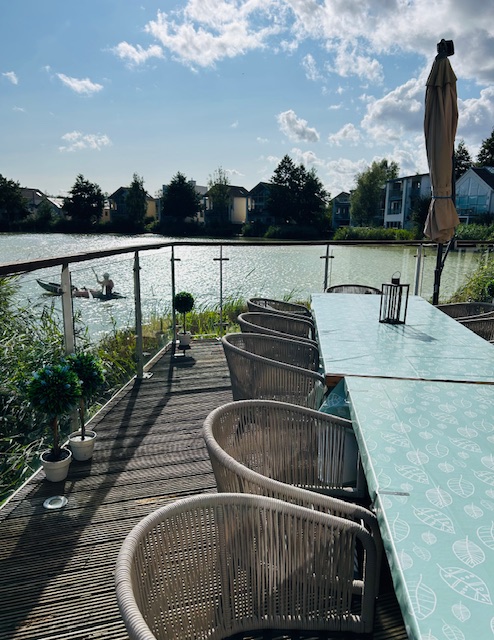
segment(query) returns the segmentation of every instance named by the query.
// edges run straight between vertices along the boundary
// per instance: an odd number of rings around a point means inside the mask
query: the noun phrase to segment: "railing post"
[[[331,251],[331,256],[330,253],[330,244],[326,245],[326,252],[325,256],[320,256],[320,258],[325,260],[324,281],[323,291],[327,291],[326,290],[328,286],[328,275],[330,261],[334,258]],[[330,276],[329,281],[330,282],[331,282],[331,278]]]
[[[175,262],[181,260],[176,258],[175,257],[174,247],[172,244],[171,251],[171,285],[172,307],[172,329],[173,333],[172,340],[172,354],[175,354],[175,351],[177,339],[176,317],[176,313],[174,305],[174,300],[176,292],[175,283]]]
[[[75,337],[74,324],[73,303],[71,283],[71,276],[68,264],[64,263],[62,266],[61,278],[62,296],[62,308],[64,335],[64,343],[66,355],[75,352]]]
[[[220,337],[224,336],[223,335],[224,322],[223,321],[223,262],[230,260],[227,258],[223,258],[223,248],[220,244],[220,258],[214,258],[215,261],[219,261],[220,267],[220,316],[219,320],[220,332]]]
[[[134,255],[134,265],[133,269],[134,277],[134,288],[135,310],[135,317],[136,351],[137,377],[138,379],[142,379],[144,376],[143,338],[142,327],[142,311],[141,302],[140,275],[139,254],[137,250]]]
[[[417,248],[417,258],[415,272],[414,295],[419,295],[422,269],[422,260],[423,256],[422,255],[423,247],[421,243]]]

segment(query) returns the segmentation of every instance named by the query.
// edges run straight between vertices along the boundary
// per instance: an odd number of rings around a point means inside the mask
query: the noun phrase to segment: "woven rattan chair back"
[[[486,314],[487,313],[491,314],[494,313],[494,304],[485,302],[463,302],[459,303],[440,304],[436,307],[451,317],[457,319],[465,319]]]
[[[278,337],[292,338],[296,337],[299,340],[307,341],[316,346],[314,325],[311,321],[301,318],[279,313],[248,312],[238,315],[237,320],[242,332],[247,333],[261,333]]]
[[[365,294],[373,294],[380,295],[382,290],[371,286],[356,284],[343,284],[341,285],[337,285],[331,286],[326,289],[326,293],[342,293]]]
[[[326,389],[324,377],[314,370],[315,363],[311,345],[298,341],[258,334],[247,334],[240,333],[223,335],[222,342],[229,370],[234,400],[251,399],[271,399],[319,409],[322,403]],[[288,351],[282,351],[285,347],[293,353],[292,349],[299,348],[301,366],[286,363]],[[292,346],[281,343],[293,343]],[[269,352],[273,358],[268,357]]]
[[[254,312],[255,311],[260,312],[294,314],[299,316],[311,318],[312,315],[309,309],[303,305],[296,303],[273,299],[256,297],[257,298],[248,298],[247,303],[248,311]]]
[[[367,530],[355,522],[277,500],[257,495],[223,493],[194,496],[167,505],[150,514],[134,527],[123,543],[116,564],[116,590],[119,607],[131,640],[210,640],[221,639],[245,630],[292,629],[366,633],[372,631],[375,599],[372,577],[376,568],[375,542]],[[364,548],[366,561],[364,579],[354,578],[354,554],[357,547]]]
[[[490,316],[488,317],[477,316],[464,318],[459,318],[458,321],[466,327],[481,337],[490,342],[494,342],[494,318],[490,314],[483,314]]]

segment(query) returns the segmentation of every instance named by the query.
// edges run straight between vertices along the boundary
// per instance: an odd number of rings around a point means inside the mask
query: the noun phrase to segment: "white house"
[[[385,204],[383,225],[387,228],[412,228],[411,214],[417,202],[421,198],[431,198],[431,184],[429,174],[418,174],[412,176],[402,177],[390,180],[386,184]]]
[[[479,216],[490,214],[494,214],[494,167],[471,167],[456,181],[456,197],[455,199],[457,212],[461,222],[466,224],[476,222]]]

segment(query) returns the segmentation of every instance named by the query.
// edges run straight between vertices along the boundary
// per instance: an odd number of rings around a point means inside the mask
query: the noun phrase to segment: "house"
[[[268,226],[275,223],[275,221],[268,208],[268,204],[270,192],[270,183],[266,182],[260,182],[249,192],[248,221],[250,223],[259,222]]]
[[[127,215],[126,208],[126,200],[130,187],[119,187],[114,193],[109,196],[108,201],[109,208],[108,211],[108,216],[104,215],[105,221],[108,217],[108,221],[115,222],[119,220],[126,219]],[[145,217],[157,220],[157,211],[156,200],[147,193],[146,194],[146,198],[147,208]]]
[[[431,198],[431,184],[429,174],[418,174],[411,176],[401,177],[387,181],[385,191],[384,217],[383,226],[386,228],[398,228],[409,229],[413,226],[412,221],[412,213],[418,202],[422,198]]]
[[[332,199],[332,229],[335,230],[343,226],[350,226],[350,193],[346,192],[341,192]]]
[[[455,200],[457,212],[461,222],[467,224],[477,222],[481,216],[485,216],[489,214],[494,215],[494,167],[471,167],[456,181],[456,195]]]
[[[49,204],[54,214],[58,216],[62,216],[63,198],[48,196],[38,189],[26,188],[20,188],[21,194],[26,204],[27,208],[31,214],[36,213],[40,205],[44,202]]]
[[[250,203],[249,193],[244,187],[229,185],[228,190],[229,200],[227,214],[227,222],[237,225],[242,225],[246,223],[248,218],[249,201]],[[211,196],[211,189],[205,195],[206,199],[205,222],[210,221],[214,208],[214,202]]]

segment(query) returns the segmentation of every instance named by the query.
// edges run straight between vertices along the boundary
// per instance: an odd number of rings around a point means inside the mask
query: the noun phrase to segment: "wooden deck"
[[[163,353],[153,364],[151,377],[128,385],[100,412],[92,424],[98,435],[93,461],[86,463],[72,463],[67,481],[55,484],[46,482],[42,471],[38,472],[0,512],[0,640],[124,640],[128,637],[120,617],[115,597],[114,572],[116,557],[124,537],[141,518],[168,501],[194,493],[215,491],[215,483],[201,431],[203,421],[209,412],[218,406],[232,400],[228,370],[221,345],[217,340],[195,341],[188,358],[179,364],[172,362],[170,353]],[[48,511],[42,506],[45,498],[63,493],[68,499],[68,503],[61,511]],[[378,621],[376,638],[407,638],[389,631],[391,623]]]

